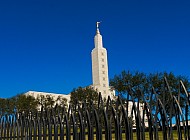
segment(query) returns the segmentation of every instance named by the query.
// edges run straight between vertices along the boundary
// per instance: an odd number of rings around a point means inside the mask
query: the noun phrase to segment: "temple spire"
[[[103,98],[107,98],[109,94],[110,96],[111,94],[109,88],[109,84],[108,69],[107,52],[106,48],[103,47],[102,36],[100,33],[99,28],[100,22],[96,22],[96,34],[94,38],[94,40],[95,48],[93,49],[91,54],[92,58],[92,71],[93,87],[99,92],[101,92]]]

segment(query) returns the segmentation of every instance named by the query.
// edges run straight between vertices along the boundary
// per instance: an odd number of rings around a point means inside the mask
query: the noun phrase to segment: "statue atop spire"
[[[96,29],[96,34],[100,34],[99,28],[99,24],[102,22],[100,21],[101,22],[96,22],[97,31]]]
[[[99,29],[99,24],[102,22],[100,21],[101,22],[96,22],[97,29]]]

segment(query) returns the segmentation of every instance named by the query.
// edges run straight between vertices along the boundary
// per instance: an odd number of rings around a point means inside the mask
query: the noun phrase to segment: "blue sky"
[[[79,86],[86,86],[92,84],[91,63],[91,51],[94,47],[94,38],[96,27],[96,21],[102,21],[100,28],[101,33],[103,37],[103,43],[108,52],[109,74],[110,78],[124,70],[128,70],[132,71],[136,70],[141,71],[146,73],[167,71],[172,72],[177,75],[181,75],[190,76],[190,52],[190,1],[180,0],[121,0],[116,1],[110,0],[98,0],[94,1],[86,0],[72,0],[68,1],[64,0],[1,0],[0,3],[0,90],[0,97],[10,97],[30,90],[61,93],[68,93]]]

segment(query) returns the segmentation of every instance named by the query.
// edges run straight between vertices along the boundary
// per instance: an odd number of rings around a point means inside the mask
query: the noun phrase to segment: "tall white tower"
[[[92,73],[93,83],[93,87],[99,91],[97,92],[101,92],[103,98],[107,98],[109,94],[110,96],[111,94],[109,88],[108,68],[107,54],[107,50],[103,47],[102,37],[99,30],[99,23],[101,22],[97,22],[97,25],[96,34],[94,38],[94,41],[95,47],[92,51],[91,53],[92,59]]]

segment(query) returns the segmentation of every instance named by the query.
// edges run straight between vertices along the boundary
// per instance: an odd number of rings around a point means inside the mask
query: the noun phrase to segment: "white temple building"
[[[109,85],[108,68],[107,50],[103,46],[102,36],[100,33],[99,26],[100,22],[97,22],[96,25],[96,34],[94,38],[94,44],[95,46],[91,53],[92,61],[92,76],[93,82],[91,86],[95,88],[94,89],[101,93],[103,98],[107,98],[109,95],[112,99],[113,96],[115,96],[115,91],[111,89]],[[60,94],[44,92],[30,91],[29,91],[24,94],[26,95],[30,95],[35,97],[36,98],[39,96],[44,95],[42,96],[51,95],[54,99],[55,100],[60,96],[67,99],[68,104],[70,100],[70,94]]]
[[[97,22],[97,25],[96,34],[94,38],[94,41],[95,47],[92,51],[91,53],[92,59],[92,76],[93,82],[92,86],[100,92],[101,92],[103,98],[107,98],[109,96],[111,97],[115,95],[115,93],[109,86],[108,68],[107,50],[103,46],[102,36],[101,35],[99,29],[99,23],[101,22]]]

